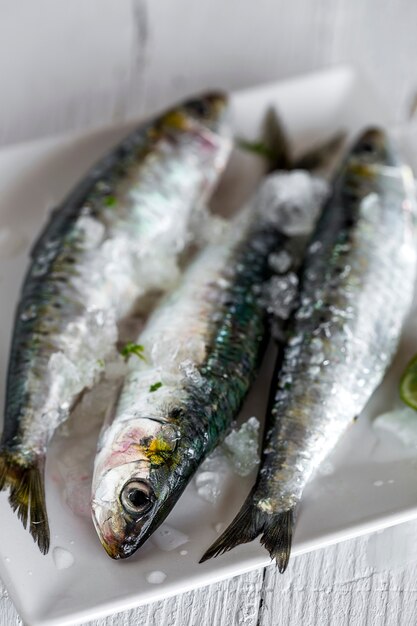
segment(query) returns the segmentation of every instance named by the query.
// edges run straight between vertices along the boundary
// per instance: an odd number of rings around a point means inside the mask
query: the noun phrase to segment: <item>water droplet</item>
[[[375,485],[373,486],[379,487],[383,485],[384,483],[384,481],[380,480],[378,480],[373,483]]]
[[[389,484],[393,484],[396,482],[392,479],[391,479],[389,480],[388,481]]]
[[[12,560],[8,557],[5,557],[5,562],[10,563],[11,561]]]
[[[71,552],[61,547],[55,547],[53,551],[53,558],[55,566],[59,570],[66,569],[72,566],[74,562],[74,557]]]
[[[33,575],[33,572],[30,570],[28,570],[27,573],[30,577],[31,576]]]
[[[188,551],[186,550],[181,550],[179,554],[182,556],[184,556],[188,554]]]
[[[154,543],[156,544],[159,549],[166,551],[170,551],[175,549],[184,544],[188,541],[188,536],[180,531],[168,525],[164,524],[163,526],[155,531],[152,538]]]
[[[155,570],[151,572],[150,572],[146,575],[146,579],[148,583],[153,584],[161,584],[166,579],[166,575],[163,571]]]
[[[74,545],[75,543],[74,539],[73,541],[72,539],[69,543],[71,544],[69,545]]]

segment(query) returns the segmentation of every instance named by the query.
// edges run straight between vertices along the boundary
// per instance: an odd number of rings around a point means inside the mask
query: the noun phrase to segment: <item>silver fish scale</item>
[[[345,231],[345,242],[326,241],[326,231],[320,233],[309,249],[304,270],[301,304],[295,316],[291,345],[284,355],[273,412],[274,424],[267,434],[264,465],[257,494],[257,505],[264,510],[288,510],[298,502],[304,487],[314,470],[333,447],[349,423],[358,415],[381,380],[396,348],[403,320],[410,306],[414,287],[416,245],[412,224],[415,201],[411,193],[407,198],[408,169],[372,167],[372,185],[366,182],[367,193],[359,201],[355,223]],[[327,209],[337,211],[341,201],[339,195]],[[354,180],[357,187],[361,190],[361,180]],[[315,280],[308,280],[308,275],[315,276]]]

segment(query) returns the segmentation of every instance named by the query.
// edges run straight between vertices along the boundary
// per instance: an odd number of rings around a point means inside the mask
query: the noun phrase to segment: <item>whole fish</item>
[[[202,561],[259,537],[282,573],[286,568],[289,560],[295,515],[305,486],[313,472],[334,446],[348,425],[361,411],[380,382],[395,352],[404,319],[410,307],[414,288],[416,261],[415,219],[416,213],[414,180],[411,171],[404,166],[382,130],[370,129],[362,135],[350,153],[335,182],[334,191],[323,212],[309,246],[300,275],[300,300],[289,325],[290,337],[283,353],[279,357],[273,381],[261,464],[255,485],[232,523],[203,556]]]
[[[4,431],[0,451],[0,489],[9,489],[9,502],[45,554],[49,547],[49,531],[44,492],[44,465],[47,446],[55,430],[66,418],[81,392],[94,384],[105,367],[103,361],[114,348],[117,337],[116,323],[131,310],[135,300],[149,289],[165,287],[175,274],[176,256],[186,246],[189,221],[197,206],[206,201],[224,165],[231,146],[225,131],[226,97],[219,93],[212,93],[187,101],[137,129],[96,165],[56,211],[33,249],[32,261],[23,286],[16,316],[8,373]]]
[[[102,433],[94,468],[92,505],[94,522],[101,541],[108,554],[114,558],[127,558],[149,537],[169,513],[203,459],[219,442],[235,417],[255,375],[265,337],[265,312],[254,287],[263,281],[268,271],[268,253],[279,246],[283,237],[269,225],[263,227],[258,223],[250,207],[229,225],[216,242],[208,245],[187,269],[179,288],[167,297],[153,313],[138,341],[143,347],[146,361],[132,360],[114,414],[113,422]]]
[[[275,174],[264,180],[253,199],[207,246],[186,270],[179,288],[167,297],[153,313],[139,339],[146,361],[132,360],[114,412],[102,433],[95,462],[92,491],[93,520],[104,548],[112,558],[126,558],[142,545],[170,512],[201,462],[223,438],[235,418],[255,376],[267,333],[266,314],[260,287],[270,274],[270,253],[281,249],[288,239],[279,229],[288,223],[287,208],[281,200],[281,193],[273,194],[276,187]],[[313,178],[299,190],[299,175],[280,174],[282,186],[297,187],[297,192],[288,200],[295,211],[300,210],[313,194],[318,203],[325,192],[321,182]]]

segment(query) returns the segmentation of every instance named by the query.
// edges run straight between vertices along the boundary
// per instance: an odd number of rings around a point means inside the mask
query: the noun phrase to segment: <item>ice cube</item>
[[[225,439],[222,445],[223,451],[230,462],[234,470],[238,475],[243,476],[249,475],[259,463],[258,448],[258,441],[260,424],[258,419],[253,416],[248,419],[240,428],[233,430]]]
[[[217,448],[202,464],[196,474],[195,479],[195,485],[199,496],[206,501],[213,504],[216,503],[221,494],[225,479],[230,470],[230,466],[221,449]]]
[[[323,179],[313,176],[307,172],[299,170],[295,170],[291,172],[276,172],[269,175],[264,181],[260,187],[256,197],[255,202],[262,219],[278,230],[289,236],[305,235],[311,232],[322,205],[329,192],[329,186]]]

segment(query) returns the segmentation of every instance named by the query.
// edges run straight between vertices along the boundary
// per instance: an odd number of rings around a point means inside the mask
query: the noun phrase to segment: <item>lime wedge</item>
[[[408,364],[400,380],[400,397],[407,405],[416,410],[417,410],[417,355],[415,355]]]

